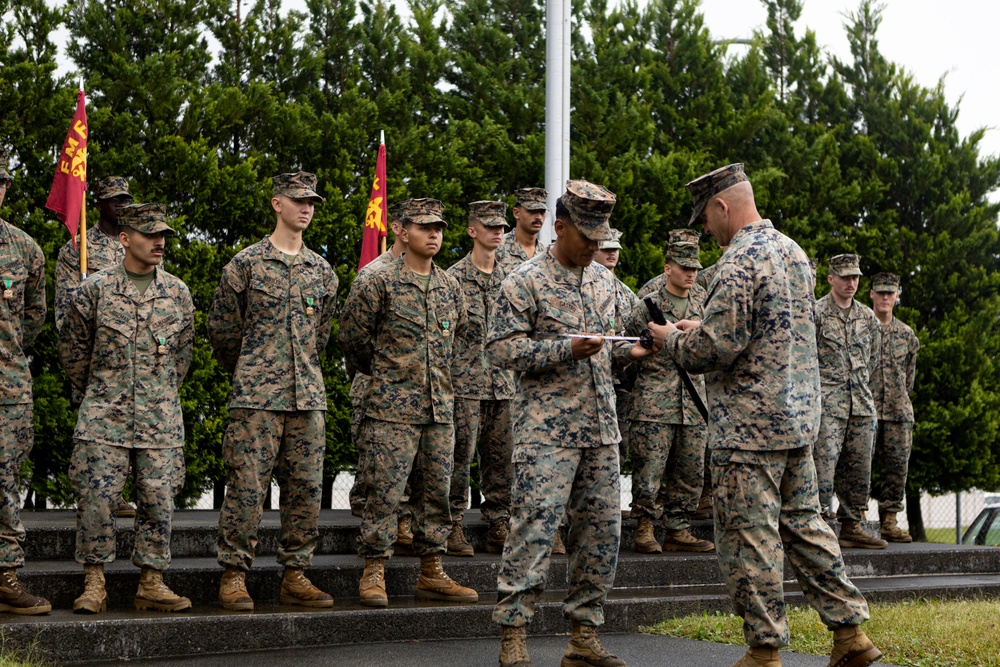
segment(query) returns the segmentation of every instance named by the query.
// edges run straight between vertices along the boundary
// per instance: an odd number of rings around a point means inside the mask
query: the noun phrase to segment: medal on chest
[[[450,336],[450,322],[446,320],[441,322],[442,334],[446,337]]]
[[[307,304],[307,308],[305,310],[306,315],[310,316],[314,314],[314,309],[313,305],[314,299],[311,297],[307,297],[306,300]]]
[[[14,281],[6,279],[2,282],[4,283],[3,298],[6,299],[13,299],[13,293],[12,286]]]
[[[158,340],[159,344],[157,350],[157,354],[165,354],[167,350],[165,343],[165,337],[160,337],[156,340]]]

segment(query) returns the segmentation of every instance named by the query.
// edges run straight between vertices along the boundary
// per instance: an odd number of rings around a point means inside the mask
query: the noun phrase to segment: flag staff
[[[86,189],[83,189],[80,212],[80,269],[81,281],[86,280],[88,273],[87,242],[86,237]],[[79,81],[79,90],[84,92],[84,81],[82,77]]]
[[[386,253],[386,236],[381,236],[379,240],[380,253]],[[385,145],[384,130],[380,130],[380,146]],[[387,196],[385,201],[386,211],[388,207]],[[387,194],[387,189],[385,191]]]

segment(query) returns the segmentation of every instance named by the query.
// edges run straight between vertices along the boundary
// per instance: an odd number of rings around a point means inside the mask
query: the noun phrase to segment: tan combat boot
[[[192,605],[191,601],[187,598],[176,594],[167,586],[163,580],[162,572],[150,567],[142,567],[138,589],[133,604],[135,610],[150,610],[168,612],[186,611],[191,609]]]
[[[861,529],[859,522],[844,520],[841,529],[839,537],[839,545],[844,548],[883,549],[887,548],[888,544],[885,540],[870,536]]]
[[[560,667],[625,667],[627,662],[608,652],[601,644],[597,635],[597,628],[573,622],[572,633],[565,654],[560,663]]]
[[[305,575],[302,568],[294,567],[285,567],[282,580],[279,601],[281,605],[293,605],[318,608],[326,608],[333,607],[334,603],[333,597],[317,588]]]
[[[901,543],[912,543],[912,536],[903,531],[899,528],[895,512],[886,512],[881,524],[880,534],[882,539],[888,542]]]
[[[652,518],[644,516],[638,519],[638,524],[635,541],[635,552],[645,554],[657,554],[662,553],[662,549],[655,537]]]
[[[474,556],[474,550],[472,546],[465,537],[462,523],[459,521],[453,523],[452,529],[447,539],[447,555],[451,556],[466,557],[470,557]]]
[[[526,641],[526,627],[501,626],[502,633],[499,663],[500,667],[534,667],[527,652]]]
[[[669,551],[698,552],[709,552],[714,551],[715,547],[714,543],[710,541],[697,538],[686,529],[675,530],[665,529],[664,534],[663,549]]]
[[[359,584],[359,600],[362,605],[374,607],[388,607],[388,602],[385,584],[384,559],[378,558],[366,558],[366,565]]]
[[[73,608],[74,613],[88,613],[95,614],[105,611],[107,606],[107,596],[105,588],[104,564],[84,564],[85,585],[84,592],[74,601]]]
[[[778,650],[770,647],[759,646],[757,647],[749,647],[747,653],[737,662],[731,667],[781,667],[781,662]]]
[[[713,518],[713,497],[710,489],[706,489],[700,497],[698,506],[692,517],[693,520],[708,520]]]
[[[413,543],[413,536],[411,528],[412,517],[408,515],[399,517],[397,525],[397,535],[396,540],[393,546],[394,550],[394,555],[401,556],[414,556]]]
[[[247,572],[237,567],[228,566],[225,571],[220,582],[219,597],[219,605],[224,609],[232,611],[253,611],[254,603],[247,591],[245,581]]]
[[[46,614],[51,612],[51,604],[46,599],[33,595],[26,590],[18,580],[15,568],[0,568],[0,612],[7,612],[19,615],[31,615]]]
[[[478,593],[473,589],[461,586],[449,577],[443,570],[440,555],[421,556],[421,565],[415,594],[416,598],[421,599],[474,603],[478,601]]]
[[[503,550],[509,531],[507,519],[491,523],[487,537],[486,552],[492,554],[501,554]]]
[[[560,528],[556,530],[555,536],[551,553],[551,555],[565,555],[567,552],[566,547],[563,541]]]
[[[844,626],[834,630],[834,645],[828,667],[865,667],[876,662],[883,657],[882,652],[876,648],[859,626]]]

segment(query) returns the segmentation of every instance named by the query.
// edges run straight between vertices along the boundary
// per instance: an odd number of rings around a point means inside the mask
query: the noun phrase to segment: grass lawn
[[[865,632],[883,652],[884,662],[909,667],[1000,667],[1000,598],[973,601],[943,601],[925,600],[872,606],[872,620],[864,625]],[[656,634],[732,644],[743,644],[742,619],[730,614],[704,614],[667,620],[644,631]],[[810,608],[788,608],[792,644],[790,648],[796,652],[819,655],[829,655],[832,645],[832,635],[820,621],[815,611]]]
[[[925,531],[927,538],[927,542],[931,543],[946,544],[956,544],[955,533],[955,527],[950,528],[926,528]],[[963,536],[965,531],[968,527],[967,525],[963,530]]]
[[[0,667],[48,667],[48,663],[41,660],[34,655],[34,651],[30,649],[27,651],[17,651],[9,649],[5,638],[0,632]]]

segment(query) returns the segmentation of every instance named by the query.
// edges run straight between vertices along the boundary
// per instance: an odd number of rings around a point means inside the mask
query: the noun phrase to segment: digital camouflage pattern
[[[860,257],[855,254],[841,254],[829,258],[828,263],[829,271],[831,275],[844,276],[864,276],[860,268]]]
[[[509,515],[510,487],[513,472],[510,457],[513,445],[510,418],[510,400],[514,395],[514,373],[495,367],[487,360],[484,349],[489,322],[492,318],[505,273],[501,266],[496,265],[488,277],[473,264],[471,253],[449,268],[447,273],[456,279],[464,295],[468,322],[462,334],[455,339],[455,359],[451,368],[455,394],[455,452],[450,495],[452,521],[462,521],[466,507],[472,458],[478,449],[480,456],[480,478],[485,500],[482,509],[483,519],[488,522],[505,521]]]
[[[530,259],[521,246],[516,237],[515,230],[512,229],[504,235],[501,245],[497,249],[495,257],[497,266],[502,268],[506,276],[519,266]],[[536,235],[534,257],[544,252],[545,248],[539,239]]]
[[[633,459],[633,497],[632,510],[636,517],[647,516],[655,520],[664,519],[664,526],[672,530],[688,529],[702,491],[707,432],[706,425],[683,384],[673,359],[662,353],[634,361],[637,375],[628,419],[631,423],[630,442]],[[682,319],[701,320],[703,311],[702,304],[689,296],[687,313],[679,313],[668,297],[668,291],[665,283],[657,293],[650,296],[660,308],[668,321],[675,322]],[[625,324],[625,336],[638,336],[645,330],[651,318],[645,303],[640,301]],[[705,386],[703,376],[695,375],[691,379],[704,398]]]
[[[467,321],[467,310],[462,291],[456,280],[433,264],[427,294],[423,292],[412,272],[401,257],[375,269],[357,290],[352,290],[347,299],[340,322],[339,341],[347,364],[371,376],[366,405],[366,417],[383,421],[415,424],[452,423],[454,390],[451,372],[456,337],[462,337]]]
[[[563,604],[564,616],[582,625],[599,626],[604,622],[603,603],[613,585],[617,566],[621,526],[619,457],[615,446],[582,448],[533,444],[515,446],[511,526],[503,551],[498,580],[498,601],[493,613],[493,621],[499,625],[522,626],[530,623],[535,611],[535,602],[545,589],[555,532],[565,517],[569,589]]]
[[[318,203],[326,200],[317,193],[318,178],[315,174],[303,171],[292,173],[284,173],[272,177],[273,195],[283,195],[293,199],[308,199]]]
[[[57,330],[61,330],[64,318],[77,287],[81,284],[79,251],[70,239],[59,251],[56,267],[54,307]],[[124,260],[126,251],[116,236],[108,236],[96,226],[88,231],[87,244],[88,275],[93,275],[105,269],[120,265]]]
[[[284,566],[303,568],[309,566],[316,546],[322,485],[323,456],[325,448],[325,412],[319,410],[299,411],[278,411],[230,408],[230,421],[223,440],[223,457],[227,466],[226,494],[219,518],[217,560],[222,565],[248,570],[253,563],[265,498],[270,487],[272,476],[277,480],[280,492],[280,528],[277,561]]]
[[[898,293],[900,290],[900,277],[896,274],[882,272],[875,275],[871,278],[872,290],[879,292],[887,292]]]
[[[136,499],[135,540],[132,561],[136,566],[164,570],[171,564],[170,545],[174,499],[182,488],[185,474],[184,452],[181,446],[163,449],[135,449],[76,439],[68,473],[77,501],[77,527],[75,559],[80,564],[101,564],[113,562],[116,556],[116,515],[122,492],[129,474],[130,463],[135,472],[134,490]]]
[[[512,411],[515,444],[549,444],[555,440],[565,447],[597,447],[617,444],[620,439],[616,416],[611,365],[612,356],[627,364],[630,342],[606,343],[595,356],[577,362],[573,361],[570,339],[550,336],[559,333],[611,335],[615,327],[616,288],[613,275],[603,266],[592,264],[583,269],[582,280],[560,264],[551,252],[546,251],[539,259],[523,265],[504,281],[487,337],[486,354],[495,365],[520,373]]]
[[[451,423],[406,424],[367,418],[362,426],[362,435],[369,450],[370,458],[368,496],[363,512],[358,539],[358,555],[367,558],[391,558],[397,533],[397,521],[409,481],[409,505],[412,511],[413,550],[417,556],[446,554],[446,542],[452,523],[449,507],[449,494],[454,452],[454,429]]]
[[[860,623],[869,618],[866,601],[848,579],[836,536],[821,517],[811,447],[818,431],[820,390],[813,315],[813,280],[807,257],[798,245],[775,230],[767,219],[745,226],[734,235],[720,262],[701,326],[689,332],[670,332],[663,348],[691,373],[706,372],[710,421],[715,532],[720,565],[738,614],[743,615],[746,640],[752,646],[784,646],[789,642],[785,611],[782,566],[787,555],[806,596],[828,626]]]
[[[667,262],[672,261],[682,267],[700,270],[703,268],[699,260],[700,250],[698,244],[691,242],[680,242],[678,243],[672,243],[667,246],[667,250],[665,254],[665,259]]]
[[[611,228],[612,237],[602,242],[598,245],[600,250],[621,249],[621,239],[624,233],[619,230]]]
[[[92,195],[95,201],[101,201],[119,197],[124,198],[131,202],[133,198],[130,192],[127,180],[123,177],[117,176],[109,176],[98,181],[92,188]]]
[[[478,222],[486,226],[494,226],[507,227],[506,217],[507,205],[501,201],[495,201],[484,200],[469,203],[469,223]]]
[[[816,302],[816,337],[822,392],[823,415],[841,418],[853,416],[877,416],[869,381],[871,372],[878,366],[882,344],[881,337],[881,326],[871,309],[853,299],[849,313],[845,314],[833,300],[831,292]]]
[[[0,180],[9,182],[13,182],[13,178],[11,174],[8,170],[8,165],[9,151],[4,147],[0,146]]]
[[[630,362],[614,361],[612,366],[616,397],[616,411],[621,440],[619,444],[620,462],[623,466],[630,453],[629,431],[627,425],[627,420],[631,404],[631,390],[635,381],[635,366]],[[640,301],[629,287],[615,276],[616,299],[615,312],[615,333],[622,334],[625,330],[626,320]]]
[[[444,205],[440,200],[429,198],[417,198],[408,200],[407,201],[401,212],[403,223],[422,224],[435,224],[440,223],[447,227],[448,225],[443,217],[444,211]]]
[[[872,458],[877,421],[874,416],[831,417],[824,413],[814,451],[819,500],[824,513],[830,510],[834,492],[841,501],[837,513],[840,520],[864,521],[870,487]]]
[[[208,318],[208,329],[216,358],[225,370],[233,375],[229,407],[278,411],[327,409],[327,398],[318,355],[326,348],[335,314],[338,278],[326,260],[304,246],[294,258],[289,260],[266,238],[238,253],[224,269]]]
[[[143,203],[131,203],[118,207],[118,220],[119,226],[126,226],[147,235],[163,233],[167,235],[174,235],[175,231],[168,223],[166,217],[166,208],[165,204]]]
[[[737,184],[748,180],[744,172],[744,165],[740,163],[735,163],[717,169],[690,182],[685,185],[692,197],[693,203],[693,210],[688,226],[694,225],[697,221],[703,210],[712,197]]]
[[[26,533],[19,516],[21,504],[20,485],[20,470],[31,449],[34,435],[33,408],[31,402],[20,404],[0,404],[0,469],[0,568],[19,568],[24,566],[24,545]]]
[[[42,329],[46,314],[44,256],[39,246],[23,231],[0,219],[0,303],[0,405],[32,404],[32,379],[25,351],[34,341]]]
[[[603,186],[583,180],[568,180],[566,184],[566,190],[560,199],[570,214],[572,223],[576,225],[580,232],[589,239],[601,242],[611,240],[614,236],[609,226],[608,221],[616,202],[616,195]]]
[[[894,316],[890,323],[881,327],[881,348],[877,364],[871,372],[869,386],[872,394],[877,416],[881,420],[897,422],[914,422],[914,415],[910,395],[914,387],[917,355],[920,347],[919,340],[911,328]]]
[[[869,619],[869,609],[864,597],[848,578],[836,535],[820,515],[811,447],[763,451],[715,448],[712,453],[713,495],[718,556],[726,584],[738,615],[742,616],[745,639],[748,645],[780,648],[789,644],[789,632],[785,608],[783,563],[786,557],[808,602],[818,613],[822,622],[831,630],[844,625],[858,625]]]
[[[122,448],[173,448],[183,446],[184,428],[178,391],[191,363],[194,333],[194,307],[189,290],[181,280],[157,267],[154,280],[142,296],[128,277],[123,264],[92,276],[77,289],[66,312],[59,341],[60,359],[70,381],[73,399],[80,404],[74,439]]]
[[[520,188],[515,191],[516,205],[529,210],[548,210],[547,203],[548,191],[543,188]]]
[[[717,271],[718,264],[716,263],[699,271],[696,280],[696,285],[703,289],[707,295],[712,283],[712,281]]]
[[[898,513],[904,511],[904,504],[909,461],[912,445],[913,422],[891,421],[878,420],[872,468],[879,473],[878,482],[871,485],[871,496],[878,501],[880,513],[893,512]]]

